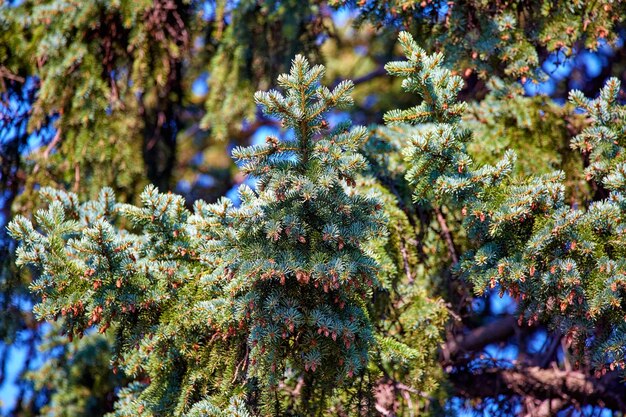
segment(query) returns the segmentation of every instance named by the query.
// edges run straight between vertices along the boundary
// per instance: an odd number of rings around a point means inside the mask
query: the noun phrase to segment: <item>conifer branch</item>
[[[468,398],[484,399],[489,397],[494,398],[504,395],[524,398],[528,397],[543,401],[556,399],[562,401],[570,406],[582,407],[588,405],[606,408],[619,412],[626,412],[626,387],[621,383],[618,373],[608,373],[600,378],[591,377],[582,371],[566,371],[555,369],[542,369],[534,366],[526,367],[517,365],[514,369],[492,368],[481,369],[477,372],[466,370],[450,373],[449,377],[456,394]]]
[[[625,268],[623,245],[624,202],[626,189],[626,171],[623,133],[626,122],[626,108],[617,102],[620,85],[616,79],[610,79],[598,98],[591,101],[578,92],[571,93],[571,101],[589,114],[594,124],[572,140],[572,147],[590,154],[590,163],[586,170],[587,177],[602,183],[611,193],[608,198],[591,204],[587,210],[571,210],[565,200],[564,174],[560,171],[519,180],[510,177],[516,161],[516,155],[509,149],[496,164],[473,167],[472,158],[465,152],[465,145],[472,137],[458,118],[465,107],[455,99],[463,82],[441,66],[440,55],[427,55],[407,33],[399,37],[409,61],[388,64],[387,68],[392,74],[406,77],[403,84],[405,90],[416,93],[424,100],[418,107],[388,113],[387,122],[402,120],[416,126],[407,128],[409,145],[403,152],[409,167],[407,178],[413,186],[415,201],[437,207],[444,203],[461,211],[464,228],[473,247],[458,258],[441,212],[435,213],[451,257],[458,260],[458,271],[461,278],[470,281],[479,294],[498,286],[520,303],[520,321],[529,324],[544,322],[560,333],[573,337],[577,361],[583,361],[590,353],[598,372],[625,367],[626,331],[622,289],[625,282],[620,274]]]
[[[483,326],[473,329],[467,334],[458,335],[453,339],[449,341],[442,346],[442,353],[445,362],[454,361],[460,355],[464,353],[480,352],[480,350],[489,344],[504,341],[514,334],[516,327],[518,327],[517,319],[512,316],[507,316]]]
[[[439,207],[434,207],[433,210],[435,211],[437,220],[441,229],[441,234],[445,241],[447,246],[450,257],[454,265],[458,264],[459,259],[457,253],[451,233],[446,220],[444,216]]]

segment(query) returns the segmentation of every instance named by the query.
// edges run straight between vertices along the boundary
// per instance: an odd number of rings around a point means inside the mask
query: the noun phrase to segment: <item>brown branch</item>
[[[524,400],[524,405],[526,409],[526,413],[523,417],[548,417],[556,415],[556,413],[567,406],[566,402],[560,399],[554,399],[539,401],[539,404],[537,406],[537,400],[529,397]]]
[[[78,193],[80,185],[80,167],[78,163],[76,163],[74,167],[75,168],[74,177],[74,182],[73,191],[76,193]]]
[[[568,405],[577,406],[587,405],[605,407],[615,411],[626,412],[626,385],[620,383],[618,374],[614,372],[607,374],[603,377],[598,379],[579,371],[568,371],[557,369],[543,369],[535,366],[529,367],[520,366],[513,369],[492,368],[474,372],[468,371],[449,373],[449,379],[453,387],[454,394],[467,398],[476,398],[497,397],[502,395],[511,396],[531,397],[540,400],[559,400]]]
[[[402,255],[405,271],[409,283],[413,283],[414,281],[410,268],[410,264],[408,259],[408,255],[404,239],[402,239],[400,243],[401,255]]]
[[[452,259],[454,264],[457,264],[459,259],[454,244],[451,233],[446,220],[440,208],[435,206],[434,210],[436,214],[437,220],[440,226],[442,236],[446,242],[448,249],[450,255]]]
[[[43,153],[43,155],[44,159],[48,159],[49,155],[56,145],[60,142],[61,138],[61,130],[62,129],[58,128],[55,135],[53,139],[46,148]]]
[[[387,75],[387,73],[383,66],[380,66],[372,71],[360,77],[354,78],[352,81],[353,85],[356,86],[360,84],[368,82],[376,78]],[[332,84],[331,91],[335,87],[340,84],[341,80],[337,79]]]
[[[0,66],[0,76],[1,78],[5,78],[16,82],[23,83],[25,82],[25,78],[21,76],[14,74],[4,66]]]
[[[468,333],[458,335],[453,339],[444,344],[441,349],[444,360],[444,363],[449,363],[463,353],[477,351],[489,344],[505,340],[514,334],[515,330],[518,326],[516,318],[512,316],[507,316],[503,318],[472,330]]]

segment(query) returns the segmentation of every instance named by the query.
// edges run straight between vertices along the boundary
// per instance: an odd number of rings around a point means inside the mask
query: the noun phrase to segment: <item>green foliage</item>
[[[472,141],[467,144],[467,151],[477,164],[496,163],[508,149],[514,150],[517,155],[532,155],[532,158],[519,158],[513,170],[514,175],[526,177],[535,174],[547,174],[555,170],[562,170],[566,175],[566,193],[568,197],[581,204],[587,199],[591,197],[589,187],[580,168],[583,164],[582,154],[570,147],[571,137],[582,130],[585,122],[580,115],[575,114],[573,106],[567,104],[563,106],[542,95],[532,97],[524,96],[521,86],[513,84],[507,84],[495,77],[489,81],[490,92],[483,100],[468,107],[463,119],[473,134]]]
[[[509,173],[514,156],[509,151],[497,166],[486,166],[479,170],[470,170],[471,158],[465,152],[465,144],[470,138],[470,132],[461,126],[461,115],[465,109],[465,104],[456,101],[456,97],[463,85],[462,79],[441,66],[443,56],[439,54],[427,55],[423,49],[418,46],[408,32],[401,32],[399,41],[409,61],[393,62],[386,65],[387,71],[392,75],[404,77],[403,88],[408,91],[418,93],[423,99],[422,104],[406,110],[396,110],[386,113],[385,120],[388,124],[406,123],[419,125],[411,133],[411,146],[404,150],[405,158],[410,161],[410,168],[407,173],[407,178],[415,188],[415,198],[419,201],[427,201],[439,196],[448,195],[458,198],[462,195],[475,193],[480,185],[495,183]]]
[[[366,133],[365,129],[340,125],[328,132],[325,115],[331,108],[351,105],[349,81],[342,83],[333,90],[318,85],[324,70],[320,65],[310,68],[302,56],[296,56],[290,74],[279,77],[279,85],[285,89],[285,96],[276,91],[256,94],[256,99],[267,114],[279,116],[286,127],[294,130],[294,140],[281,142],[269,136],[265,145],[234,150],[233,154],[244,172],[256,177],[259,194],[257,199],[249,188],[240,189],[243,205],[238,214],[237,243],[241,248],[235,259],[227,260],[227,267],[237,270],[239,277],[231,285],[241,291],[246,302],[253,304],[251,336],[251,357],[271,369],[270,376],[280,364],[279,358],[293,356],[295,369],[314,370],[324,364],[335,364],[332,368],[321,371],[321,380],[339,381],[360,373],[367,361],[368,346],[372,341],[371,331],[363,307],[366,293],[375,285],[378,267],[362,243],[383,234],[382,205],[376,199],[355,193],[343,187],[355,186],[354,177],[365,165],[364,158],[355,152]],[[286,286],[287,280],[296,281],[296,286]],[[260,245],[261,239],[269,240],[270,245]]]
[[[40,88],[29,119],[29,129],[34,132],[53,124],[57,133],[48,146],[41,147],[32,157],[28,189],[38,184],[70,187],[92,197],[105,185],[129,195],[143,187],[144,166],[136,161],[136,155],[142,152],[142,135],[147,126],[142,116],[149,104],[149,96],[172,89],[168,84],[177,61],[182,59],[181,49],[187,41],[184,27],[176,28],[181,37],[172,40],[165,33],[177,14],[180,22],[179,10],[167,12],[149,2],[45,1],[24,1],[18,6],[3,5],[0,9],[0,22],[18,27],[21,35],[7,40],[13,52],[7,63],[10,68],[20,64],[27,67],[27,76],[37,76]],[[33,197],[27,193],[22,196],[23,205]],[[137,94],[147,99],[136,100]]]
[[[101,333],[113,324],[115,329],[114,366],[123,366],[127,374],[142,380],[144,375],[150,378],[149,386],[140,382],[134,388],[135,398],[121,402],[126,407],[118,412],[140,415],[143,408],[164,412],[186,411],[198,392],[210,393],[209,387],[218,386],[232,374],[218,358],[223,358],[232,350],[230,342],[219,333],[229,327],[228,319],[211,316],[218,324],[211,328],[208,318],[211,305],[199,305],[196,293],[202,291],[215,303],[220,303],[217,293],[200,278],[212,269],[198,260],[197,247],[202,242],[190,239],[190,228],[205,226],[200,218],[190,220],[190,213],[184,207],[182,198],[158,193],[153,187],[147,189],[142,196],[144,207],[140,208],[115,203],[111,190],[103,190],[98,201],[78,205],[76,195],[49,190],[43,194],[51,201],[50,208],[38,214],[46,236],[33,231],[27,221],[17,219],[12,230],[13,234],[34,238],[33,245],[21,250],[20,259],[46,265],[42,275],[31,287],[42,294],[42,302],[36,307],[36,313],[49,319],[64,316],[63,326],[70,335],[76,333],[81,336],[91,326],[98,325]],[[116,232],[111,222],[121,215],[143,231],[142,235]],[[191,365],[198,362],[206,366],[201,374]]]
[[[595,100],[575,91],[563,107],[545,96],[524,97],[521,87],[527,78],[540,77],[539,63],[548,53],[572,54],[577,44],[595,48],[599,38],[612,42],[625,14],[622,3],[544,2],[328,2],[356,9],[360,19],[358,37],[350,27],[336,29],[325,2],[271,1],[216,1],[206,17],[197,2],[28,1],[0,7],[0,76],[2,91],[15,87],[15,73],[39,78],[29,123],[32,132],[54,127],[57,134],[27,157],[24,181],[11,183],[17,211],[33,217],[15,216],[8,231],[18,241],[17,264],[32,266],[36,317],[56,323],[46,346],[52,359],[29,377],[38,393],[48,395],[42,415],[170,416],[275,415],[441,415],[447,397],[472,394],[445,384],[446,375],[482,365],[469,354],[458,362],[444,350],[463,338],[462,333],[483,319],[473,301],[490,292],[509,293],[517,304],[520,324],[544,324],[567,342],[577,367],[602,373],[626,366],[625,159],[626,107],[619,102],[620,82],[611,78]],[[390,31],[375,30],[363,22],[410,28],[398,36],[406,60],[387,63],[386,72],[402,80],[362,85],[383,70],[381,60],[391,57]],[[192,182],[201,173],[216,181],[211,192],[181,196],[167,192],[175,179]],[[263,143],[243,147],[258,126],[282,126],[281,138],[269,135]],[[362,109],[352,110],[354,83],[341,79],[349,67],[374,72],[354,80]],[[183,93],[202,74],[209,88],[204,97]],[[289,72],[278,76],[278,90],[263,91],[287,65],[297,50]],[[352,121],[384,118],[385,126],[352,126]],[[218,197],[240,182],[235,198]],[[330,59],[329,75],[324,66],[308,63]],[[326,35],[332,37],[332,46],[319,47]],[[371,42],[364,56],[354,49]],[[38,189],[44,208],[32,195]],[[459,96],[481,99],[463,102]]]
[[[380,307],[367,306],[374,293],[387,294],[394,286],[412,284],[399,277],[403,258],[397,247],[401,229],[409,227],[404,214],[389,201],[390,214],[404,223],[392,230],[393,241],[384,229],[388,218],[371,180],[360,177],[368,162],[357,151],[367,137],[366,129],[343,123],[331,128],[325,116],[329,110],[350,105],[351,82],[343,82],[332,90],[320,85],[324,67],[311,67],[302,56],[297,56],[289,73],[278,77],[284,93],[273,90],[255,95],[267,115],[277,115],[293,137],[283,141],[268,136],[265,144],[232,151],[242,170],[256,180],[256,192],[244,184],[239,190],[240,207],[225,198],[214,204],[197,202],[192,215],[181,197],[147,188],[142,195],[143,208],[115,202],[111,189],[104,189],[97,201],[80,204],[75,194],[46,189],[42,193],[50,205],[36,214],[39,232],[24,217],[17,217],[10,226],[11,235],[24,242],[18,251],[18,263],[35,265],[43,272],[31,288],[43,297],[34,312],[47,320],[63,316],[62,326],[69,334],[82,336],[94,324],[103,332],[110,326],[115,330],[114,363],[137,380],[121,393],[113,415],[195,415],[222,407],[232,395],[246,394],[249,408],[269,411],[284,407],[306,413],[332,406],[350,411],[351,388],[358,379],[374,385],[379,365],[425,389],[434,389],[437,381],[430,375],[446,312],[440,301],[430,298],[424,288],[407,287],[399,291],[392,306],[390,298]],[[272,394],[283,384],[290,384],[304,381],[302,397],[279,401]],[[406,330],[399,334],[391,322],[375,328],[372,314],[382,314],[393,308]],[[408,346],[418,339],[426,347],[418,351]],[[388,266],[383,287],[381,265]],[[230,406],[243,412],[233,398]]]
[[[33,190],[42,185],[72,189],[82,197],[95,198],[102,187],[111,186],[124,201],[134,202],[148,181],[165,190],[171,189],[176,155],[176,137],[180,130],[189,125],[200,132],[192,146],[195,152],[214,142],[229,139],[240,132],[242,119],[254,119],[255,105],[252,96],[256,88],[267,88],[273,79],[286,68],[296,51],[303,51],[312,57],[317,57],[316,37],[323,32],[318,5],[302,2],[217,1],[213,16],[202,16],[202,4],[186,0],[170,1],[103,1],[27,0],[14,5],[8,2],[0,3],[0,24],[3,34],[0,40],[0,92],[7,90],[4,80],[36,78],[38,93],[28,120],[29,132],[46,132],[50,127],[55,130],[46,143],[27,157],[26,192],[21,194],[15,205],[16,212],[30,212],[35,208]],[[201,98],[206,114],[189,118],[182,110],[192,98],[187,89],[202,72],[208,72],[208,94]]]
[[[598,98],[590,101],[577,91],[571,94],[571,101],[589,114],[593,123],[572,141],[572,147],[581,150],[589,156],[590,164],[586,171],[587,179],[594,179],[611,193],[606,199],[592,203],[586,210],[566,207],[562,171],[520,179],[509,178],[515,157],[509,150],[495,166],[472,167],[472,160],[464,151],[469,135],[458,122],[458,116],[449,117],[442,106],[429,106],[430,103],[441,103],[459,88],[444,70],[423,72],[422,65],[413,61],[412,57],[422,57],[423,51],[416,46],[408,34],[400,34],[409,62],[401,65],[390,63],[390,73],[406,75],[405,88],[417,92],[425,100],[420,106],[401,112],[390,113],[386,118],[390,122],[420,120],[452,120],[452,123],[436,123],[417,128],[410,147],[405,154],[411,167],[407,177],[416,184],[417,197],[422,197],[429,184],[433,184],[432,199],[449,203],[463,209],[464,223],[472,248],[463,255],[458,268],[461,275],[473,283],[478,292],[500,285],[501,291],[507,291],[519,301],[523,319],[530,323],[543,320],[574,338],[577,358],[593,355],[594,364],[599,367],[623,367],[623,349],[625,312],[622,303],[623,280],[619,278],[623,254],[623,169],[621,160],[624,117],[624,108],[616,102],[620,83],[615,79],[610,79]],[[457,109],[448,103],[447,108]]]
[[[572,93],[572,101],[587,111],[593,120],[592,125],[572,141],[572,147],[595,153],[586,175],[603,184],[610,193],[609,197],[593,203],[585,210],[567,207],[563,196],[562,174],[532,178],[521,184],[510,184],[510,190],[504,200],[485,200],[481,202],[488,210],[481,235],[482,245],[463,265],[468,275],[483,288],[489,282],[497,282],[521,299],[521,304],[526,320],[544,319],[576,338],[578,355],[593,354],[596,366],[623,366],[622,355],[600,347],[607,342],[623,339],[623,319],[625,314],[621,301],[621,281],[615,274],[624,255],[621,251],[621,226],[624,207],[621,194],[621,161],[616,157],[621,145],[620,138],[624,118],[623,107],[615,103],[620,84],[612,78],[596,100],[588,101],[579,93]],[[504,244],[501,238],[505,235],[518,236],[519,240]],[[470,215],[467,222],[478,229],[477,218]]]
[[[614,30],[624,20],[624,4],[607,0],[592,2],[581,0],[562,2],[539,0],[497,3],[487,0],[450,1],[444,0],[389,0],[333,0],[332,5],[358,5],[360,21],[370,21],[379,25],[391,25],[398,26],[415,34],[418,41],[430,50],[436,49],[446,55],[457,71],[466,71],[466,76],[475,71],[480,78],[488,78],[495,74],[513,78],[535,78],[541,71],[539,67],[542,50],[570,57],[582,39],[585,48],[596,50],[603,40],[613,45],[618,39]]]
[[[51,415],[67,417],[81,415],[102,416],[113,410],[113,403],[116,398],[115,390],[125,383],[125,378],[119,373],[114,375],[109,371],[110,349],[110,341],[104,336],[94,332],[87,335],[79,341],[67,344],[66,337],[54,335],[54,331],[49,333],[45,344],[40,347],[47,351],[56,351],[60,350],[63,352],[46,361],[40,368],[29,373],[26,378],[34,383],[34,388],[39,392],[49,392],[49,400],[41,410],[41,415]]]
[[[318,54],[315,45],[315,39],[323,33],[324,29],[316,2],[304,2],[295,0],[279,1],[265,1],[247,0],[235,2],[221,0],[216,2],[216,13],[218,21],[229,15],[231,22],[226,28],[218,24],[213,30],[213,41],[216,45],[208,66],[210,74],[207,84],[209,88],[205,105],[206,113],[202,119],[201,126],[211,130],[212,136],[217,140],[227,140],[243,119],[254,120],[256,107],[252,97],[256,88],[267,89],[278,74],[289,66],[289,60],[297,53],[303,53],[314,60]]]

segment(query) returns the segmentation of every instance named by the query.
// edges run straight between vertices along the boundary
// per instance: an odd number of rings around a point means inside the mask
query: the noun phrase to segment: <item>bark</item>
[[[564,401],[557,399],[546,400],[542,401],[538,404],[535,403],[538,401],[531,398],[528,398],[524,403],[525,408],[528,412],[523,417],[548,417],[553,416],[559,411],[568,406]]]
[[[477,351],[489,344],[505,340],[514,334],[517,324],[517,320],[512,316],[507,316],[486,325],[472,330],[468,333],[459,335],[442,346],[442,355],[445,362],[452,361],[464,353]]]
[[[590,405],[609,408],[615,411],[626,412],[626,385],[621,381],[617,372],[611,372],[597,379],[588,372],[577,370],[565,370],[536,366],[532,363],[517,363],[514,368],[491,367],[487,368],[466,367],[467,357],[479,354],[485,346],[494,343],[505,341],[517,332],[526,330],[518,326],[517,321],[512,315],[500,319],[455,337],[441,347],[442,363],[449,371],[449,380],[452,385],[453,394],[466,398],[496,398],[500,396],[517,396],[525,400],[527,404],[537,404],[525,410],[535,416],[554,415],[558,409],[574,406]],[[553,356],[555,350],[548,348],[549,355]]]
[[[453,262],[453,264],[457,264],[459,260],[452,236],[452,235],[447,224],[447,222],[440,208],[436,207],[435,206],[434,210],[439,224],[441,228],[441,234],[444,239],[446,243],[448,248],[449,254]]]
[[[451,373],[449,378],[453,385],[454,394],[467,398],[474,398],[497,397],[502,395],[528,397],[549,402],[553,404],[580,406],[588,405],[608,408],[615,411],[626,412],[626,385],[620,382],[618,373],[609,373],[598,379],[580,371],[568,371],[556,369],[543,369],[536,366],[526,367],[520,366],[513,369],[504,369],[500,368],[484,369],[476,373],[469,371]]]
[[[152,7],[144,15],[148,32],[154,42],[155,56],[163,56],[168,68],[167,79],[163,87],[158,87],[159,100],[156,106],[147,106],[144,100],[140,100],[140,114],[145,121],[143,155],[149,180],[163,192],[170,189],[173,170],[175,166],[177,145],[176,140],[181,125],[180,116],[180,105],[183,95],[183,66],[185,55],[189,50],[191,40],[187,25],[191,18],[191,6],[180,0],[155,0]],[[178,50],[172,50],[170,44],[175,44]],[[165,49],[165,54],[159,49]]]

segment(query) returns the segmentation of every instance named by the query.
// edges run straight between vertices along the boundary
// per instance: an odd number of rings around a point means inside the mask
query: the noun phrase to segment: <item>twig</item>
[[[238,373],[241,366],[241,369],[245,368],[247,364],[248,358],[249,349],[247,343],[246,346],[246,352],[244,357],[237,365],[235,371],[234,376],[230,384],[234,384],[238,376]]]
[[[404,239],[402,239],[400,245],[401,253],[403,260],[406,276],[407,274],[408,282],[413,284],[414,280],[410,269],[410,265],[408,259],[408,254],[406,248]]]
[[[75,174],[74,191],[76,193],[78,193],[80,182],[80,168],[78,163],[76,163],[75,166]]]
[[[2,66],[0,68],[0,77],[4,78],[21,83],[25,83],[25,78],[14,74],[7,69],[6,67]]]
[[[437,220],[441,228],[441,233],[447,245],[449,253],[452,259],[454,264],[457,264],[459,259],[455,248],[451,233],[448,226],[445,218],[442,213],[440,208],[435,206],[434,210],[436,214]]]
[[[514,334],[517,327],[517,319],[513,316],[507,316],[483,326],[473,329],[465,334],[458,335],[453,339],[450,340],[442,346],[442,353],[445,363],[453,362],[458,356],[466,352],[471,352],[478,351],[488,344],[500,341],[505,340]]]
[[[358,85],[372,80],[373,79],[386,75],[387,73],[383,66],[379,66],[374,70],[360,77],[358,77],[352,80],[353,85]],[[338,79],[333,82],[332,86],[333,88],[340,84],[341,81]]]
[[[52,150],[59,142],[61,138],[61,129],[57,129],[56,133],[53,139],[46,148],[43,154],[44,158],[48,159],[49,155]]]

